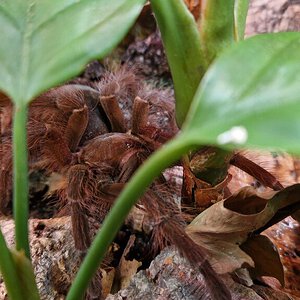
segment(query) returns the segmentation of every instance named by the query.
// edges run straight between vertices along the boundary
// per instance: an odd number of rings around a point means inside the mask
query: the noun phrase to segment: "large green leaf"
[[[236,138],[232,129],[238,126],[238,132],[242,137],[238,137],[237,142],[241,142],[242,146],[253,147],[278,148],[300,153],[300,119],[299,115],[300,109],[300,57],[299,53],[300,43],[300,33],[281,33],[260,35],[238,43],[218,59],[209,70],[199,87],[187,118],[182,134],[190,143],[207,144],[223,144],[225,140],[234,142]],[[236,146],[229,143],[228,147]],[[224,140],[224,131],[226,136]]]
[[[89,60],[103,56],[109,52],[120,40],[126,33],[141,10],[145,0],[47,0],[40,1],[32,0],[0,0],[0,22],[1,32],[0,55],[0,89],[7,93],[15,102],[28,102],[35,96],[47,89],[77,74]]]

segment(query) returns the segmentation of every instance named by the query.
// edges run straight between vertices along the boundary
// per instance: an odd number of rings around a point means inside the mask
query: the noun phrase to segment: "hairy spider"
[[[48,194],[55,197],[61,214],[70,214],[73,234],[76,248],[84,252],[90,246],[93,233],[90,229],[91,223],[101,223],[118,195],[131,176],[147,157],[178,132],[174,116],[174,103],[171,91],[167,89],[156,89],[144,83],[129,69],[123,68],[115,72],[106,72],[98,83],[87,86],[71,84],[52,89],[39,97],[31,104],[29,112],[28,131],[29,165],[31,170],[43,170],[49,178],[49,190]],[[173,244],[194,264],[200,267],[207,280],[213,299],[229,299],[228,292],[207,261],[205,251],[190,239],[184,231],[186,215],[182,213],[174,195],[174,189],[162,173],[153,183],[128,217],[127,223],[136,229],[137,218],[141,211],[147,221],[143,228],[147,233],[151,232],[150,247],[154,254],[168,244]],[[12,174],[11,135],[11,113],[12,107],[6,97],[0,93],[1,123],[0,155],[1,159],[0,180],[0,212],[7,213],[11,197]],[[204,147],[192,155],[189,166],[184,165],[184,175],[186,194],[195,204],[208,206],[219,197],[224,198],[230,176],[214,186],[197,178],[191,169],[215,150],[209,147]],[[279,190],[282,186],[275,177],[240,153],[234,153],[228,162],[253,176],[263,185]],[[100,287],[94,287],[94,296]]]
[[[39,97],[31,104],[29,112],[28,129],[29,164],[32,170],[44,170],[50,178],[49,194],[56,195],[61,212],[70,214],[75,245],[80,250],[85,251],[91,244],[90,219],[101,222],[111,207],[115,199],[125,184],[136,170],[151,153],[178,132],[174,116],[174,102],[170,90],[154,89],[144,83],[130,70],[123,68],[114,73],[107,72],[99,83],[92,87],[77,85],[66,85],[51,90]],[[135,208],[146,213],[152,229],[152,250],[157,251],[169,243],[175,244],[184,255],[193,263],[198,265],[206,276],[208,285],[217,299],[228,299],[227,289],[214,272],[206,260],[204,250],[190,239],[184,230],[185,223],[184,217],[174,199],[172,188],[163,175],[156,179]],[[10,122],[6,118],[2,128],[1,140],[0,207],[2,213],[6,213],[10,201],[12,180],[11,133]],[[6,101],[2,100],[3,115],[9,115],[11,107]],[[218,289],[213,288],[217,285]]]

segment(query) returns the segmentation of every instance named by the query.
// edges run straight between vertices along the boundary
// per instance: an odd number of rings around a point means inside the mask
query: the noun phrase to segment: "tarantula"
[[[28,126],[29,169],[44,170],[50,178],[49,194],[57,196],[60,211],[71,215],[72,227],[75,245],[80,250],[85,251],[91,244],[90,219],[101,222],[111,207],[115,199],[134,172],[150,154],[178,132],[174,116],[174,103],[170,90],[154,89],[144,83],[130,70],[123,68],[114,73],[107,72],[100,82],[91,87],[79,85],[65,85],[51,90],[36,99],[30,106]],[[206,260],[204,250],[192,241],[184,231],[185,219],[174,199],[171,188],[162,173],[153,183],[138,204],[138,208],[146,213],[152,229],[152,250],[157,251],[169,243],[175,244],[184,255],[193,263],[198,265],[206,276],[208,285],[217,299],[228,299],[227,289]],[[1,182],[0,187],[0,211],[5,214],[11,198],[12,170],[10,117],[11,106],[5,101],[1,101],[3,112],[1,149],[2,165],[0,171]],[[53,174],[60,179],[53,181]],[[217,285],[218,289],[213,288]]]

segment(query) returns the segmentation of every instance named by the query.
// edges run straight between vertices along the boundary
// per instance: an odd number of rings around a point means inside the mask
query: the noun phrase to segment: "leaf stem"
[[[221,0],[205,0],[207,1],[202,1],[203,3],[201,7],[201,16],[198,21],[198,26],[201,38],[201,43],[203,51],[209,65],[210,65],[217,56],[225,49],[232,44],[235,40],[234,15],[234,10],[235,0],[229,0],[225,1]]]
[[[204,74],[207,68],[206,60],[202,51],[199,32],[198,33],[197,25],[192,14],[190,13],[183,0],[151,0],[151,6],[161,33],[163,42],[171,72],[174,85],[176,100],[176,119],[179,126],[182,125],[189,110],[189,108],[200,81]]]
[[[18,274],[16,270],[15,264],[13,260],[12,256],[7,246],[1,230],[0,231],[0,267],[1,273],[3,277],[8,294],[10,299],[15,300],[24,300],[21,286],[18,282]]]
[[[248,10],[249,4],[249,0],[235,0],[234,9],[234,22],[235,36],[235,40],[238,41],[242,41],[244,38],[245,31],[246,21]]]
[[[30,258],[29,242],[28,237],[28,210],[29,212],[28,203],[28,176],[27,133],[26,127],[27,121],[28,107],[24,104],[15,104],[14,109],[13,132],[13,161],[14,177],[13,200],[13,207],[15,223],[16,250],[24,250],[27,257]]]
[[[142,195],[146,189],[151,183],[162,171],[173,163],[194,146],[178,137],[172,140],[151,156],[136,172],[130,181],[129,181],[104,221],[102,226],[90,248],[87,255],[82,264],[68,294],[66,300],[77,300],[82,298],[92,277],[97,270],[109,246],[122,225],[131,209]]]

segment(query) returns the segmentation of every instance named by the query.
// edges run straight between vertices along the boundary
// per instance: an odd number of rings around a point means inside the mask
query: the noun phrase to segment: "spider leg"
[[[59,111],[59,121],[68,119],[68,123],[63,126],[66,128],[66,135],[70,144],[70,150],[75,151],[78,145],[83,143],[97,136],[108,132],[106,116],[102,109],[99,106],[99,99],[100,93],[93,89],[85,86],[77,85],[69,85],[65,87],[60,87],[56,93],[55,99],[56,106]]]
[[[121,169],[119,175],[117,179],[117,182],[124,183],[128,182],[130,178],[136,170],[146,158],[145,154],[139,149],[140,150],[135,150],[131,151],[123,156],[120,163],[120,167]]]
[[[108,118],[112,128],[111,128],[113,132],[125,132],[127,131],[126,124],[123,113],[121,109],[115,96],[113,95],[109,95],[111,96],[104,96],[100,97],[100,103]]]
[[[74,109],[68,121],[65,133],[66,139],[67,140],[70,151],[72,152],[76,151],[77,148],[87,127],[88,123],[88,109],[86,105],[84,105],[84,107],[80,109]]]
[[[99,199],[98,200],[97,210],[96,211],[97,215],[97,219],[102,223],[104,219],[114,203],[116,199],[124,187],[124,183],[107,183],[109,184],[104,184],[101,188],[100,195],[101,195]]]
[[[12,112],[13,108],[7,96],[0,92],[0,213],[4,214],[8,213],[8,207],[11,199],[12,181],[12,141],[11,134]]]
[[[139,97],[136,97],[134,100],[132,112],[132,131],[131,129],[132,134],[136,135],[141,134],[142,130],[146,128],[148,121],[149,108],[149,104],[147,101],[143,100]]]
[[[57,95],[56,105],[59,110],[62,120],[64,117],[64,115],[68,116],[68,120],[66,126],[64,134],[65,138],[67,141],[70,151],[72,152],[76,151],[77,148],[87,127],[89,119],[89,113],[88,108],[86,104],[85,97],[89,99],[91,98],[89,89],[88,91],[81,90],[80,86],[70,85],[71,86],[61,87],[56,91]]]
[[[90,233],[88,220],[87,215],[87,205],[85,202],[87,195],[87,193],[85,189],[85,185],[87,176],[87,167],[80,165],[75,165],[70,168],[68,172],[68,185],[66,193],[67,195],[67,200],[70,207],[73,236],[76,248],[82,251],[86,251],[91,243]]]
[[[0,212],[4,214],[8,213],[8,207],[11,199],[12,181],[12,152],[11,139],[0,140],[0,155],[1,159],[0,164]]]
[[[59,171],[63,168],[68,166],[72,162],[73,156],[70,150],[66,140],[58,128],[48,124],[45,124],[46,132],[44,137],[38,146],[41,148],[41,157],[38,157],[36,162],[33,166],[43,168],[51,172],[55,171]]]
[[[161,143],[158,139],[160,138],[159,132],[160,134],[160,129],[156,127],[149,124],[149,115],[150,107],[149,102],[144,100],[139,97],[135,97],[133,105],[132,118],[132,128],[131,133],[141,138],[146,143],[148,147],[152,149],[152,151],[156,150],[160,145],[161,147]]]
[[[143,203],[147,211],[155,222],[152,235],[154,249],[159,250],[169,243],[175,245],[182,254],[189,260],[191,264],[197,266],[205,277],[208,288],[213,299],[217,300],[221,299],[226,300],[231,298],[229,290],[210,265],[207,259],[206,250],[192,240],[185,231],[185,224],[183,216],[179,208],[170,197],[170,191],[168,192],[158,179],[147,192],[143,200]]]
[[[85,94],[89,95],[90,91],[83,91],[77,86],[63,86],[45,93],[35,100],[31,106],[30,111],[28,125],[28,141],[30,157],[33,162],[35,167],[41,166],[49,171],[61,171],[61,168],[68,166],[71,162],[73,157],[72,152],[76,151],[79,144],[87,128],[89,117],[89,113],[88,108],[85,102]]]
[[[274,190],[277,191],[281,190],[284,188],[280,182],[270,173],[268,171],[261,167],[257,164],[243,156],[237,153],[230,159],[230,164],[235,166],[252,176],[256,179],[263,185],[269,187]]]
[[[92,191],[94,186],[90,187],[90,180],[91,178],[88,167],[83,165],[73,165],[68,172],[68,179],[69,183],[66,192],[71,214],[72,229],[75,246],[77,249],[82,251],[82,260],[91,244],[91,236],[88,216],[91,212],[89,207],[91,198],[94,191]],[[93,277],[86,293],[86,299],[99,299],[102,293],[102,282],[101,284],[102,275],[101,270],[99,269]]]

